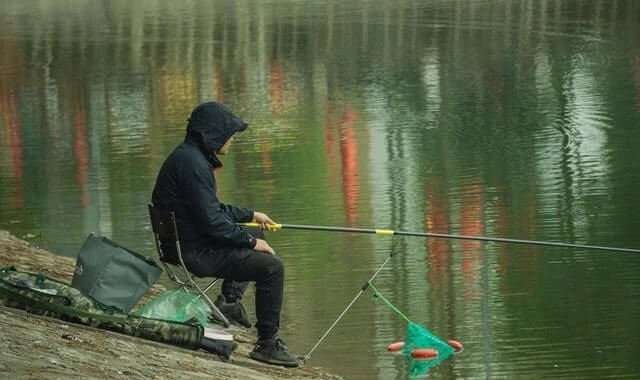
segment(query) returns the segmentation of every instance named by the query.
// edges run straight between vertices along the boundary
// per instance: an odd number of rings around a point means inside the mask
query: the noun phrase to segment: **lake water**
[[[189,111],[201,101],[216,100],[225,103],[252,125],[238,137],[218,176],[220,199],[266,212],[280,223],[480,236],[639,249],[640,121],[640,2],[634,0],[504,1],[189,1],[150,0],[95,2],[3,0],[0,11],[0,227],[56,253],[74,257],[89,232],[97,232],[149,256],[154,252],[146,207],[158,168],[168,153],[182,140]],[[283,229],[267,236],[287,267],[282,335],[292,351],[306,355],[352,300],[356,300],[307,361],[350,379],[408,379],[410,365],[404,357],[387,353],[387,344],[404,339],[407,322],[399,313],[442,338],[461,341],[465,350],[418,377],[435,379],[640,379],[640,254],[628,252],[486,241]],[[379,268],[372,284],[399,312],[380,300],[372,302],[373,290],[359,291]],[[251,288],[245,304],[253,315]]]

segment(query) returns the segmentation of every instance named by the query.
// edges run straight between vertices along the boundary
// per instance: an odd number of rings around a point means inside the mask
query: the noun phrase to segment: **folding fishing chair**
[[[151,224],[155,243],[160,262],[169,278],[178,285],[179,289],[183,289],[199,297],[202,297],[210,307],[214,315],[213,320],[220,323],[225,327],[229,327],[229,321],[220,311],[217,307],[206,294],[215,284],[219,280],[215,277],[207,286],[203,288],[196,283],[196,278],[185,266],[182,255],[174,211],[164,210],[156,207],[150,202],[148,206]],[[165,250],[174,249],[179,262],[177,263],[169,261]]]

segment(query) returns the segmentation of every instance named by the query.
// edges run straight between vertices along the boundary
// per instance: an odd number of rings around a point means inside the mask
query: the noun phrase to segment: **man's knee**
[[[270,276],[275,277],[284,277],[284,265],[281,259],[278,257],[274,255],[275,256],[271,256],[271,260],[267,266],[267,270]]]

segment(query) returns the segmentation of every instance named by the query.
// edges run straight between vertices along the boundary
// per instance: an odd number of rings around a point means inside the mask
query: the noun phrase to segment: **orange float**
[[[388,351],[391,352],[397,352],[403,349],[405,344],[405,342],[403,341],[399,341],[393,343],[388,346]]]
[[[453,340],[448,340],[447,343],[454,349],[456,353],[460,352],[463,350],[463,346],[459,341]]]
[[[438,351],[434,349],[429,349],[423,348],[421,349],[413,349],[411,352],[411,357],[415,359],[432,359],[438,356],[439,352]]]

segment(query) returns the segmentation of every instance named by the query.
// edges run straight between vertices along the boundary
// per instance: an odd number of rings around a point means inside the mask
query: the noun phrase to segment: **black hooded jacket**
[[[173,150],[161,167],[152,194],[152,201],[156,207],[175,211],[181,246],[185,255],[190,251],[208,248],[253,248],[256,240],[244,228],[235,224],[237,222],[247,222],[253,220],[253,209],[224,204],[219,201],[216,194],[217,188],[213,170],[222,166],[215,154],[234,133],[244,131],[248,125],[224,105],[214,102],[202,103],[194,109],[189,120],[185,140]]]

